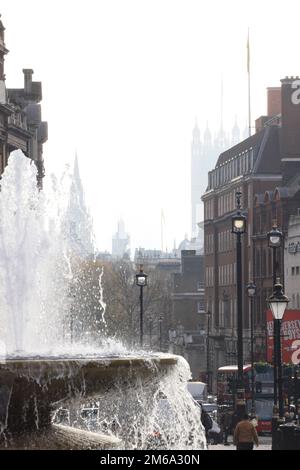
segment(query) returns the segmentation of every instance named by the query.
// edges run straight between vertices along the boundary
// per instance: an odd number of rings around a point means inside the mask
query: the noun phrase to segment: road
[[[254,450],[271,450],[271,440],[272,442],[271,436],[259,436],[259,445],[258,447],[254,446]],[[227,446],[223,445],[225,444],[210,445],[208,446],[208,450],[236,450],[236,448],[233,444],[232,440],[232,436],[231,435],[227,441],[231,444]]]

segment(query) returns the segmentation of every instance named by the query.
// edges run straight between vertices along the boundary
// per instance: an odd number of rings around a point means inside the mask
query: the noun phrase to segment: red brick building
[[[281,81],[281,88],[268,88],[268,115],[256,119],[256,133],[252,136],[221,154],[214,169],[208,173],[208,187],[202,198],[204,203],[206,308],[212,312],[212,333],[214,344],[214,355],[211,359],[214,365],[214,372],[221,366],[232,363],[237,363],[236,350],[237,337],[236,332],[237,323],[236,300],[236,244],[235,235],[231,233],[232,216],[236,211],[235,194],[238,189],[242,192],[242,210],[247,218],[247,232],[242,237],[242,283],[245,287],[250,280],[254,280],[258,286],[258,293],[254,308],[256,344],[256,359],[261,359],[265,354],[266,339],[265,300],[272,286],[271,255],[266,247],[266,234],[272,227],[273,218],[277,218],[279,226],[287,227],[288,214],[292,213],[298,202],[291,203],[286,197],[287,193],[297,200],[297,193],[289,190],[293,177],[300,174],[300,106],[297,93],[300,80],[293,78],[286,78]],[[250,344],[250,310],[246,290],[243,289],[244,361],[249,360]]]

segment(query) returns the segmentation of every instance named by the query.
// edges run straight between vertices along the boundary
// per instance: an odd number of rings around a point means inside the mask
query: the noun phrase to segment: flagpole
[[[161,250],[163,253],[163,247],[164,249],[163,244],[163,217],[164,219],[163,213],[163,209],[161,209]]]
[[[250,66],[250,46],[249,31],[249,27],[248,30],[247,49],[247,61],[248,81],[248,117],[249,133],[249,137],[251,137],[251,85]]]

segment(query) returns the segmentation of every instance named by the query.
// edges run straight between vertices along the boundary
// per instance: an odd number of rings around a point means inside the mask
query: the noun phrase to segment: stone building
[[[169,334],[170,348],[173,353],[181,355],[185,357],[190,366],[193,378],[198,379],[206,379],[206,366],[207,362],[206,353],[206,337],[205,333],[207,318],[206,319],[204,280],[204,259],[203,255],[197,254],[195,250],[183,250],[181,253],[181,272],[173,274],[173,295],[172,323]]]
[[[130,250],[129,246],[130,242],[130,237],[128,233],[126,233],[125,228],[125,224],[124,222],[121,218],[118,222],[118,228],[117,232],[113,235],[112,240],[112,254],[113,258],[118,259],[122,259],[124,256],[129,257],[130,255]]]
[[[261,262],[260,254],[270,258],[270,254],[266,253],[266,234],[272,227],[272,219],[277,219],[279,227],[287,228],[287,217],[294,210],[285,197],[286,193],[293,194],[293,203],[297,205],[297,189],[284,189],[293,186],[292,178],[299,174],[300,166],[300,105],[294,100],[296,87],[298,80],[292,77],[281,80],[281,87],[268,88],[268,114],[256,120],[256,130],[255,134],[221,154],[213,170],[209,172],[207,189],[202,198],[204,205],[205,255],[206,309],[212,312],[211,334],[214,344],[212,361],[214,373],[221,366],[232,363],[237,363],[236,351],[237,341],[236,280],[236,240],[231,232],[232,216],[236,211],[235,192],[241,190],[243,212],[247,218],[247,232],[242,237],[242,283],[245,287],[251,279],[259,285],[255,307],[255,332],[263,347],[265,326],[266,294],[271,287],[271,276],[264,281],[264,274],[258,271]],[[249,360],[250,344],[250,314],[249,301],[243,289],[244,361]],[[264,205],[271,194],[270,211],[264,209]]]
[[[292,215],[289,219],[287,234],[285,242],[284,262],[285,282],[285,293],[290,300],[289,305],[289,309],[296,309],[300,311],[300,236],[300,204],[296,215]]]
[[[0,19],[0,174],[2,174],[7,163],[10,153],[14,150],[21,149],[26,156],[34,161],[37,167],[37,178],[39,187],[42,187],[42,181],[44,174],[43,145],[48,140],[48,135],[47,122],[42,121],[41,114],[41,105],[39,104],[42,99],[42,87],[41,82],[32,81],[33,69],[23,69],[24,79],[24,84],[23,88],[17,89],[6,88],[4,60],[8,51],[5,45],[4,26]]]
[[[206,128],[202,135],[196,121],[192,134],[191,151],[191,220],[192,224],[191,229],[191,234],[193,238],[198,236],[198,226],[199,222],[203,222],[203,204],[201,200],[201,197],[207,185],[207,174],[210,169],[221,152],[240,142],[240,137],[241,133],[236,120],[230,136],[224,131],[222,122],[219,130],[215,136],[212,135],[207,123]]]

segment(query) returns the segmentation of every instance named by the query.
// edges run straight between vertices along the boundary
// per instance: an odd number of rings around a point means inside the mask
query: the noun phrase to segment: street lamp
[[[236,409],[240,421],[245,411],[245,391],[243,377],[243,325],[242,302],[242,261],[241,238],[242,234],[246,232],[246,217],[241,212],[241,191],[236,191],[236,200],[237,210],[236,214],[232,216],[232,232],[237,236],[236,251],[236,274],[237,296],[237,353],[238,371]]]
[[[207,371],[206,373],[207,377],[207,383],[208,393],[212,392],[211,391],[211,382],[210,375],[211,377],[210,370],[210,321],[211,313],[209,310],[206,312],[207,318],[207,330],[206,349],[206,353],[207,367],[206,365]]]
[[[163,317],[164,316],[160,315],[159,320],[159,343],[160,351],[162,351],[162,327]]]
[[[140,269],[139,273],[136,274],[136,285],[141,288],[140,289],[140,345],[142,348],[143,344],[143,287],[147,286],[147,275],[143,270],[143,265],[140,265]]]
[[[278,380],[278,394],[279,414],[279,418],[283,418],[284,410],[283,398],[282,385],[282,376],[281,353],[281,344],[280,331],[281,321],[284,315],[287,305],[289,301],[288,297],[284,295],[282,286],[278,277],[277,281],[274,287],[274,291],[272,295],[268,299],[271,310],[273,314],[274,319],[277,324],[276,332],[276,336],[277,366],[278,370],[277,374]]]
[[[274,391],[276,387],[278,391],[279,417],[277,413],[277,398],[274,393],[274,404],[272,422],[272,450],[276,450],[280,449],[279,437],[277,431],[279,422],[283,417],[283,405],[282,382],[281,352],[280,328],[282,319],[289,300],[283,293],[282,285],[281,285],[278,277],[274,288],[274,293],[268,298],[269,305],[273,315],[275,328],[274,333],[276,332],[274,339],[274,351],[276,351],[276,357],[274,354]],[[275,362],[276,364],[276,371],[275,368]]]
[[[278,228],[276,222],[274,222],[273,226],[271,231],[267,233],[268,246],[273,249],[273,285],[274,287],[276,283],[277,273],[277,264],[276,253],[276,249],[281,247],[282,246],[283,234]]]
[[[277,376],[279,368],[277,363],[278,353],[277,349],[278,343],[276,338],[281,334],[277,330],[278,326],[278,322],[273,317],[273,364],[274,386],[274,397],[273,420],[272,431],[277,430],[278,410],[278,392],[277,388],[278,380],[278,376]],[[274,220],[272,230],[267,233],[267,237],[268,245],[273,251],[273,290],[275,287],[277,276],[277,248],[280,248],[282,245],[283,236],[282,232],[278,229],[276,220]]]
[[[247,293],[250,300],[250,344],[251,366],[251,415],[254,416],[255,414],[255,409],[254,388],[254,320],[253,316],[254,314],[253,304],[254,302],[254,298],[256,294],[256,286],[255,284],[252,280],[247,286]]]
[[[151,315],[149,318],[149,346],[151,350],[152,347],[152,331],[153,319]]]

